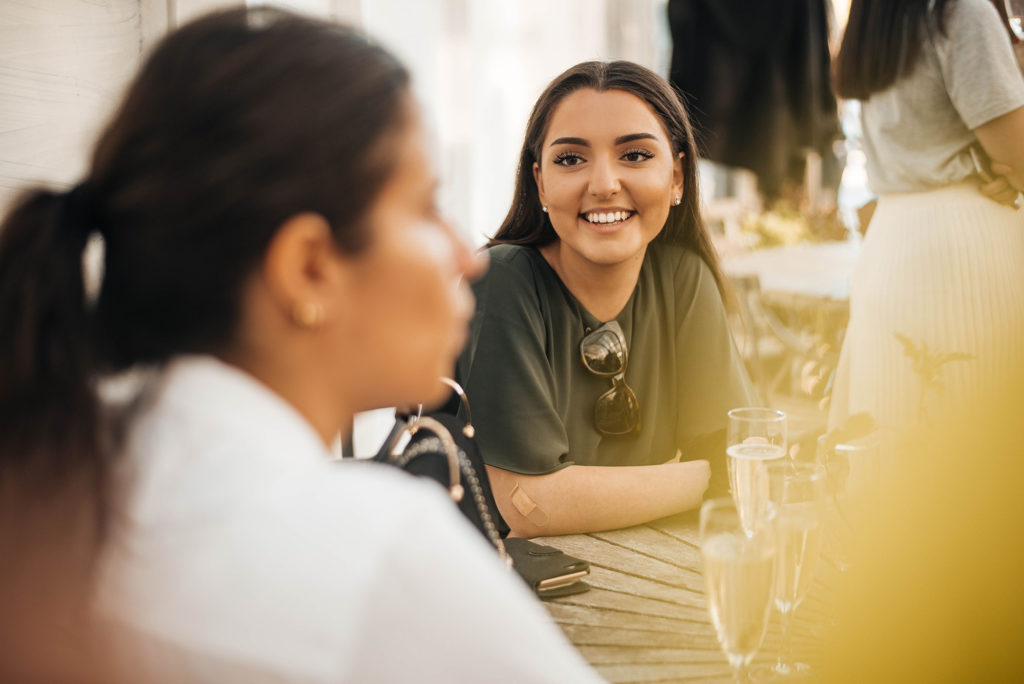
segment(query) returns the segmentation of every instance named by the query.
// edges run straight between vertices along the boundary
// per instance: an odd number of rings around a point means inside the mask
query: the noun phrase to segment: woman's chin
[[[439,375],[437,379],[436,385],[425,391],[420,402],[424,405],[424,410],[433,410],[438,408],[446,402],[451,393],[451,389],[441,381],[441,377],[450,377],[451,372]]]

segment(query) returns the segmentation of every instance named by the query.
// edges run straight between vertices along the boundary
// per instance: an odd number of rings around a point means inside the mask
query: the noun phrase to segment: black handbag
[[[468,400],[460,385],[451,379],[443,378],[461,404],[467,420],[462,422],[454,413],[442,410],[424,414],[421,409],[417,414],[396,414],[396,423],[381,449],[372,460],[397,466],[413,475],[429,477],[443,485],[464,516],[487,538],[506,562],[510,562],[503,540],[511,530],[498,511],[484,463],[475,440],[475,429],[472,424]]]
[[[399,467],[411,474],[431,478],[444,486],[462,513],[495,548],[507,565],[513,568],[540,598],[552,598],[578,593],[590,588],[579,579],[589,574],[589,563],[565,554],[559,550],[522,539],[505,539],[511,530],[498,510],[484,462],[475,439],[468,399],[460,385],[449,378],[442,378],[453,391],[453,396],[442,409],[424,414],[421,407],[417,414],[396,413],[396,423],[381,449],[371,460]],[[455,415],[460,405],[466,418],[464,422]]]

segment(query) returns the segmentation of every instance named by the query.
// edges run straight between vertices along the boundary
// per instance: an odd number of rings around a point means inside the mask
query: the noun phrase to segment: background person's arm
[[[545,475],[525,475],[491,466],[487,468],[498,507],[515,536],[528,537],[581,533],[632,526],[694,508],[700,504],[710,477],[708,461],[697,460],[679,463],[671,462],[659,465],[606,467],[573,465]]]
[[[1024,191],[1024,107],[1019,107],[974,129],[974,133],[990,158],[994,165],[1004,165],[1012,170],[1003,174],[1017,190]],[[993,171],[999,173],[1007,169],[993,165]]]

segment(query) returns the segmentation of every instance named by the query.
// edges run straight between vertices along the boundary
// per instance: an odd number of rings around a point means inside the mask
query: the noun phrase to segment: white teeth
[[[629,218],[631,214],[627,211],[618,211],[614,212],[595,212],[586,214],[585,217],[590,223],[601,224],[613,223],[623,221]]]

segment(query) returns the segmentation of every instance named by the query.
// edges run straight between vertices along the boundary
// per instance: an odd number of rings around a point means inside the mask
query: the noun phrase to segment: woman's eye
[[[555,157],[553,161],[554,164],[568,167],[575,166],[583,162],[584,160],[581,156],[574,152],[563,152]]]
[[[629,162],[641,162],[653,158],[654,155],[648,151],[643,149],[637,148],[638,149],[630,150],[623,155],[623,159]]]

